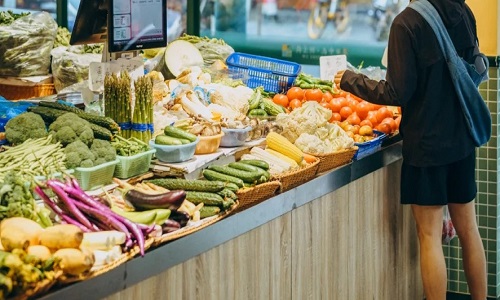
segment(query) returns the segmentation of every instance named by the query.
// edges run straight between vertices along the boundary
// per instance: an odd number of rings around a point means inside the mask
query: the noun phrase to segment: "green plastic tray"
[[[149,170],[153,154],[156,152],[156,149],[152,149],[145,152],[140,153],[132,156],[116,156],[119,162],[116,166],[114,173],[114,176],[121,179],[125,179],[129,178],[145,173]]]
[[[101,187],[112,182],[115,169],[116,166],[119,162],[118,158],[114,161],[109,162],[93,167],[89,168],[85,168],[79,167],[75,168],[75,176],[79,183],[82,189],[87,191],[96,189]]]

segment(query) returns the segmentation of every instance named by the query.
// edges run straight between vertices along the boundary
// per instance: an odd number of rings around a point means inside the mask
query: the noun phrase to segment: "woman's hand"
[[[340,87],[340,83],[343,75],[344,75],[345,70],[340,70],[342,71],[339,71],[335,74],[334,79],[334,83],[339,87]]]

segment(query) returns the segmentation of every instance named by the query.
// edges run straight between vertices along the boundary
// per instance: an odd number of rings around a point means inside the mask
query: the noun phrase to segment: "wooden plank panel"
[[[336,191],[336,193],[327,195],[313,202],[298,208],[292,212],[292,299],[347,299],[347,284],[348,280],[347,271],[348,266],[347,259],[349,248],[341,247],[348,239],[348,225],[346,212],[348,208],[348,188],[344,187]]]

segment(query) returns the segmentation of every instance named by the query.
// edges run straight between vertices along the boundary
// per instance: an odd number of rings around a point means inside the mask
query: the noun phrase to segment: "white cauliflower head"
[[[296,140],[294,144],[301,150],[304,152],[312,154],[318,154],[325,153],[327,148],[323,140],[322,140],[318,137],[315,135],[308,134],[306,133],[302,133]]]

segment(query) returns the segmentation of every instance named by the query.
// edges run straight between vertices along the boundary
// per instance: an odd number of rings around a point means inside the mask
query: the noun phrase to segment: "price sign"
[[[333,80],[334,76],[338,71],[345,70],[347,67],[347,60],[346,55],[334,55],[330,56],[320,56],[320,78],[323,80]]]

